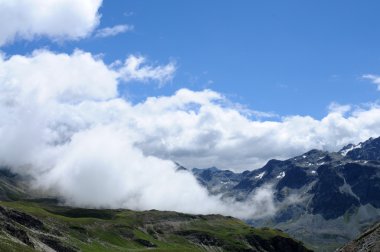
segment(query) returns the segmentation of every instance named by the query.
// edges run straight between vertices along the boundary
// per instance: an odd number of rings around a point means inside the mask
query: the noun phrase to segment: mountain
[[[338,252],[352,252],[363,251],[373,252],[380,251],[380,223],[377,223],[361,234],[358,238],[341,248],[336,251]]]
[[[356,145],[351,144],[346,146],[338,152],[329,152],[317,150],[312,150],[301,155],[285,160],[271,160],[261,169],[239,173],[214,168],[206,169],[193,169],[192,173],[196,176],[200,184],[206,187],[211,194],[221,194],[223,198],[227,198],[242,202],[249,202],[258,188],[266,186],[272,189],[277,210],[276,215],[265,218],[246,220],[251,224],[261,226],[269,226],[275,228],[279,228],[303,241],[314,249],[321,251],[332,251],[343,244],[355,238],[362,230],[380,219],[380,138],[371,139]]]
[[[150,210],[152,211],[133,211],[125,209],[95,209],[73,208],[60,205],[58,200],[54,198],[37,198],[42,195],[37,192],[28,190],[28,178],[17,175],[6,169],[0,169],[0,251],[62,251],[66,252],[85,251],[222,251],[285,251],[307,252],[312,251],[279,230],[266,228],[254,228],[235,218],[218,215],[193,215],[173,212]]]

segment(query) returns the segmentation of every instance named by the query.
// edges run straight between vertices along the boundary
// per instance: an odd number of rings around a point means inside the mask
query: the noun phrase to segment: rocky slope
[[[225,198],[229,198],[248,203],[256,191],[263,186],[271,188],[277,209],[276,215],[267,218],[246,220],[252,224],[262,226],[269,226],[282,229],[320,251],[331,251],[343,244],[355,238],[364,228],[380,219],[380,137],[355,145],[348,145],[338,152],[332,153],[316,150],[312,150],[304,154],[284,161],[276,160],[271,160],[261,169],[239,173],[219,170],[215,168],[205,169],[193,169],[192,171],[199,181],[203,185],[213,194],[221,194]]]
[[[64,251],[68,252],[81,251],[206,251],[289,251],[302,252],[310,251],[300,243],[290,238],[281,231],[266,228],[260,229],[253,228],[238,220],[231,217],[225,217],[218,215],[191,215],[172,212],[149,211],[139,212],[127,210],[104,210],[69,208],[55,205],[51,203],[30,201],[26,202],[13,201],[11,202],[0,202],[0,251]]]
[[[338,252],[375,252],[380,251],[380,223],[378,223],[373,226],[360,235],[358,238],[341,248],[336,251]]]
[[[28,198],[29,196],[26,189],[27,187],[27,179],[19,175],[12,173],[9,169],[2,167],[4,168],[0,168],[0,200],[16,200],[22,198]]]

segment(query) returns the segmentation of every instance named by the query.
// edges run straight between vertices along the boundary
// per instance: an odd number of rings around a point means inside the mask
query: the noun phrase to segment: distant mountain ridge
[[[279,209],[273,217],[257,220],[248,220],[251,224],[280,228],[311,245],[316,249],[324,244],[320,251],[330,251],[337,247],[354,238],[367,226],[380,219],[380,138],[371,138],[366,141],[356,145],[352,144],[346,146],[337,152],[331,152],[316,150],[309,151],[299,156],[282,161],[278,160],[271,160],[263,167],[257,170],[238,173],[214,168],[206,169],[192,169],[192,173],[196,176],[200,184],[206,187],[211,194],[222,194],[224,198],[231,198],[243,202],[248,200],[257,189],[265,185],[270,185],[274,192],[274,199]],[[286,203],[291,196],[296,197],[296,202]]]

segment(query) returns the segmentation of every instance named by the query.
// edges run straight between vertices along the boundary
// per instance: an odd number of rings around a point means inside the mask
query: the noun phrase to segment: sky
[[[258,217],[276,212],[271,184],[253,191],[247,203],[227,202],[217,196],[210,196],[189,172],[176,170],[176,162],[190,169],[214,167],[240,172],[260,168],[270,159],[286,159],[314,149],[337,151],[345,145],[380,136],[380,107],[377,96],[380,89],[379,34],[377,30],[377,2],[367,0],[365,4],[355,1],[317,1],[306,3],[302,1],[181,1],[37,0],[0,0],[0,165],[9,167],[12,171],[32,178],[31,186],[57,195],[71,206],[171,210],[193,213],[220,213],[245,218]]]
[[[133,82],[122,88],[124,93],[132,102],[139,102],[150,96],[169,95],[183,87],[195,90],[211,89],[221,93],[233,101],[255,110],[284,116],[289,115],[309,115],[319,119],[325,116],[331,103],[348,104],[354,105],[377,101],[378,97],[375,86],[361,76],[380,73],[380,60],[378,23],[380,19],[376,10],[380,7],[378,1],[367,1],[363,3],[356,1],[243,1],[176,1],[172,0],[156,1],[129,0],[131,1],[104,1],[100,9],[101,19],[98,29],[120,25],[127,25],[134,28],[110,37],[89,36],[81,40],[53,42],[47,39],[41,38],[31,41],[22,40],[5,46],[2,50],[6,53],[29,53],[36,48],[49,48],[55,51],[71,53],[76,47],[94,54],[102,54],[105,62],[110,63],[131,54],[145,55],[151,62],[166,63],[172,61],[176,63],[177,70],[172,80],[164,85],[153,83],[142,84]]]

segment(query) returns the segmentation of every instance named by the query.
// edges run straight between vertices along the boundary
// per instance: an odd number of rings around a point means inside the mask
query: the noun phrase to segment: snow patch
[[[285,172],[281,172],[276,178],[280,179],[284,177],[285,176]]]
[[[360,143],[356,145],[352,145],[350,148],[342,150],[340,153],[342,156],[346,156],[348,152],[349,152],[355,149],[362,148],[362,143]]]
[[[265,174],[265,172],[263,172],[258,175],[254,177],[257,179],[262,179]]]

